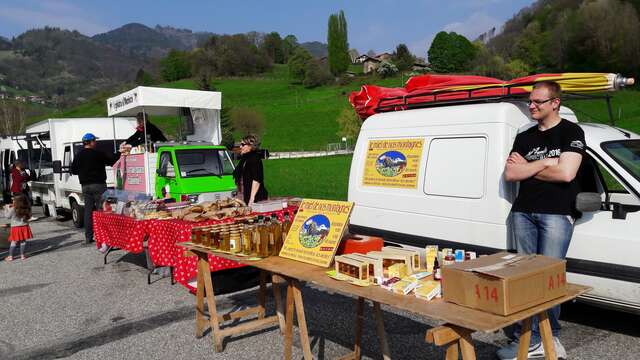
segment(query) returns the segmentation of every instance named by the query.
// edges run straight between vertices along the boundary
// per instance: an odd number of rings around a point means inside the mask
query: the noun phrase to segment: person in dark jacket
[[[145,141],[144,140],[145,128],[144,124],[145,120],[144,114],[141,112],[136,115],[137,123],[136,132],[126,140],[126,144],[130,145],[133,147],[140,145],[144,145]],[[148,115],[146,118],[146,131],[148,138],[150,142],[157,142],[168,141],[164,135],[160,129],[150,122]]]
[[[240,145],[241,159],[233,174],[238,190],[239,194],[244,201],[249,206],[256,202],[262,201],[268,199],[268,193],[264,183],[263,165],[258,150],[258,145],[257,138],[251,134],[243,138]]]
[[[79,181],[82,187],[82,192],[85,205],[84,210],[85,244],[90,244],[93,240],[93,231],[92,212],[97,209],[101,209],[101,201],[103,193],[107,190],[106,181],[106,166],[112,166],[119,158],[120,154],[116,153],[112,156],[97,150],[96,147],[96,138],[92,133],[87,133],[82,137],[83,149],[75,155],[71,167],[71,173],[79,176]]]

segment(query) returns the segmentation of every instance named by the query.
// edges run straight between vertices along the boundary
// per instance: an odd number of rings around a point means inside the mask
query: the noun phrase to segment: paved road
[[[0,359],[48,359],[59,358],[84,359],[280,359],[283,349],[282,340],[275,328],[226,340],[223,354],[214,353],[210,336],[199,339],[194,338],[194,297],[179,285],[171,286],[169,280],[156,277],[153,285],[147,285],[144,257],[117,253],[110,255],[109,264],[103,266],[102,257],[94,248],[81,246],[83,236],[67,222],[49,219],[36,221],[32,226],[37,238],[28,244],[29,259],[0,264]],[[579,304],[571,304],[563,309],[563,341],[572,359],[638,359],[640,352],[640,317],[595,308]],[[354,300],[315,288],[305,288],[303,293],[314,356],[319,359],[334,358],[347,353],[352,337]],[[382,307],[393,359],[444,359],[443,352],[423,342],[425,330],[434,323],[409,314]],[[220,305],[224,310],[255,304],[256,288],[252,287],[220,296]],[[495,350],[507,341],[501,333],[474,336],[479,359],[493,359]],[[368,316],[363,340],[364,358],[380,359],[372,318]],[[248,283],[246,274],[234,272],[215,275],[214,282],[229,291]],[[302,355],[296,338],[294,356],[301,359]],[[5,258],[6,250],[0,250],[0,258]],[[268,310],[273,312],[273,303],[268,303]]]

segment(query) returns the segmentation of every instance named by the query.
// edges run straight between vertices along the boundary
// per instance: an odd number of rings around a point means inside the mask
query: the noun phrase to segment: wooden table
[[[293,314],[295,310],[297,316],[302,347],[305,359],[312,359],[305,318],[303,301],[301,293],[301,281],[311,283],[335,292],[357,297],[357,317],[355,333],[354,351],[343,358],[360,359],[360,340],[362,332],[364,300],[372,301],[376,320],[376,327],[384,358],[390,358],[389,349],[386,339],[380,303],[442,321],[445,325],[429,329],[425,340],[439,346],[447,345],[447,359],[457,359],[459,348],[464,360],[475,359],[475,352],[470,334],[477,331],[491,333],[520,321],[524,322],[518,359],[526,359],[531,335],[531,318],[538,315],[540,320],[540,330],[547,359],[556,359],[550,325],[546,311],[555,306],[571,300],[591,289],[582,285],[568,284],[568,292],[565,296],[508,316],[501,316],[461,306],[438,299],[427,301],[411,296],[399,295],[376,286],[360,287],[347,282],[334,280],[326,275],[327,269],[308,264],[274,256],[256,261],[249,261],[245,258],[215,252],[190,243],[179,244],[199,256],[199,264],[206,270],[206,253],[211,253],[245,263],[273,276],[277,315],[271,322],[279,324],[285,335],[285,359],[291,359],[292,343]],[[212,288],[210,274],[206,271],[198,271],[198,293],[203,294],[201,283],[205,284],[209,309],[215,309],[215,298]],[[287,281],[286,313],[283,320],[283,311],[277,283],[281,279]],[[211,316],[215,347],[222,340],[216,340],[217,316]],[[225,330],[222,336],[248,331],[247,327],[237,330]],[[264,286],[262,280],[259,298],[264,298]],[[202,304],[197,300],[198,314],[203,309]],[[264,313],[264,300],[259,307]],[[224,315],[225,320],[237,317]]]

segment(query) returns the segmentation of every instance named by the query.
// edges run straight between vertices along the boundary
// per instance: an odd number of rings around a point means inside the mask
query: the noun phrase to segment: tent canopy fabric
[[[407,110],[410,105],[465,99],[496,98],[508,96],[521,96],[530,93],[533,83],[546,80],[555,81],[560,85],[563,91],[574,93],[582,93],[608,91],[612,91],[633,83],[633,79],[627,79],[617,74],[597,73],[560,73],[556,74],[539,74],[506,81],[494,78],[468,75],[435,75],[431,74],[411,77],[403,88],[386,88],[373,85],[363,85],[360,91],[352,93],[349,97],[350,102],[362,120],[378,112]]]
[[[221,93],[219,92],[150,87],[146,87],[140,86],[113,97],[107,99],[108,116],[134,116],[143,110],[150,115],[176,115],[180,108],[219,110],[221,109]]]

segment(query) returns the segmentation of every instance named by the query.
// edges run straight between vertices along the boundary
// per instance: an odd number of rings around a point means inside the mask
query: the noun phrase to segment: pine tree
[[[329,17],[327,38],[328,44],[328,55],[329,69],[334,76],[337,76],[343,73],[347,70],[350,63],[348,40],[347,25],[346,19],[342,10],[337,14],[333,14]]]

